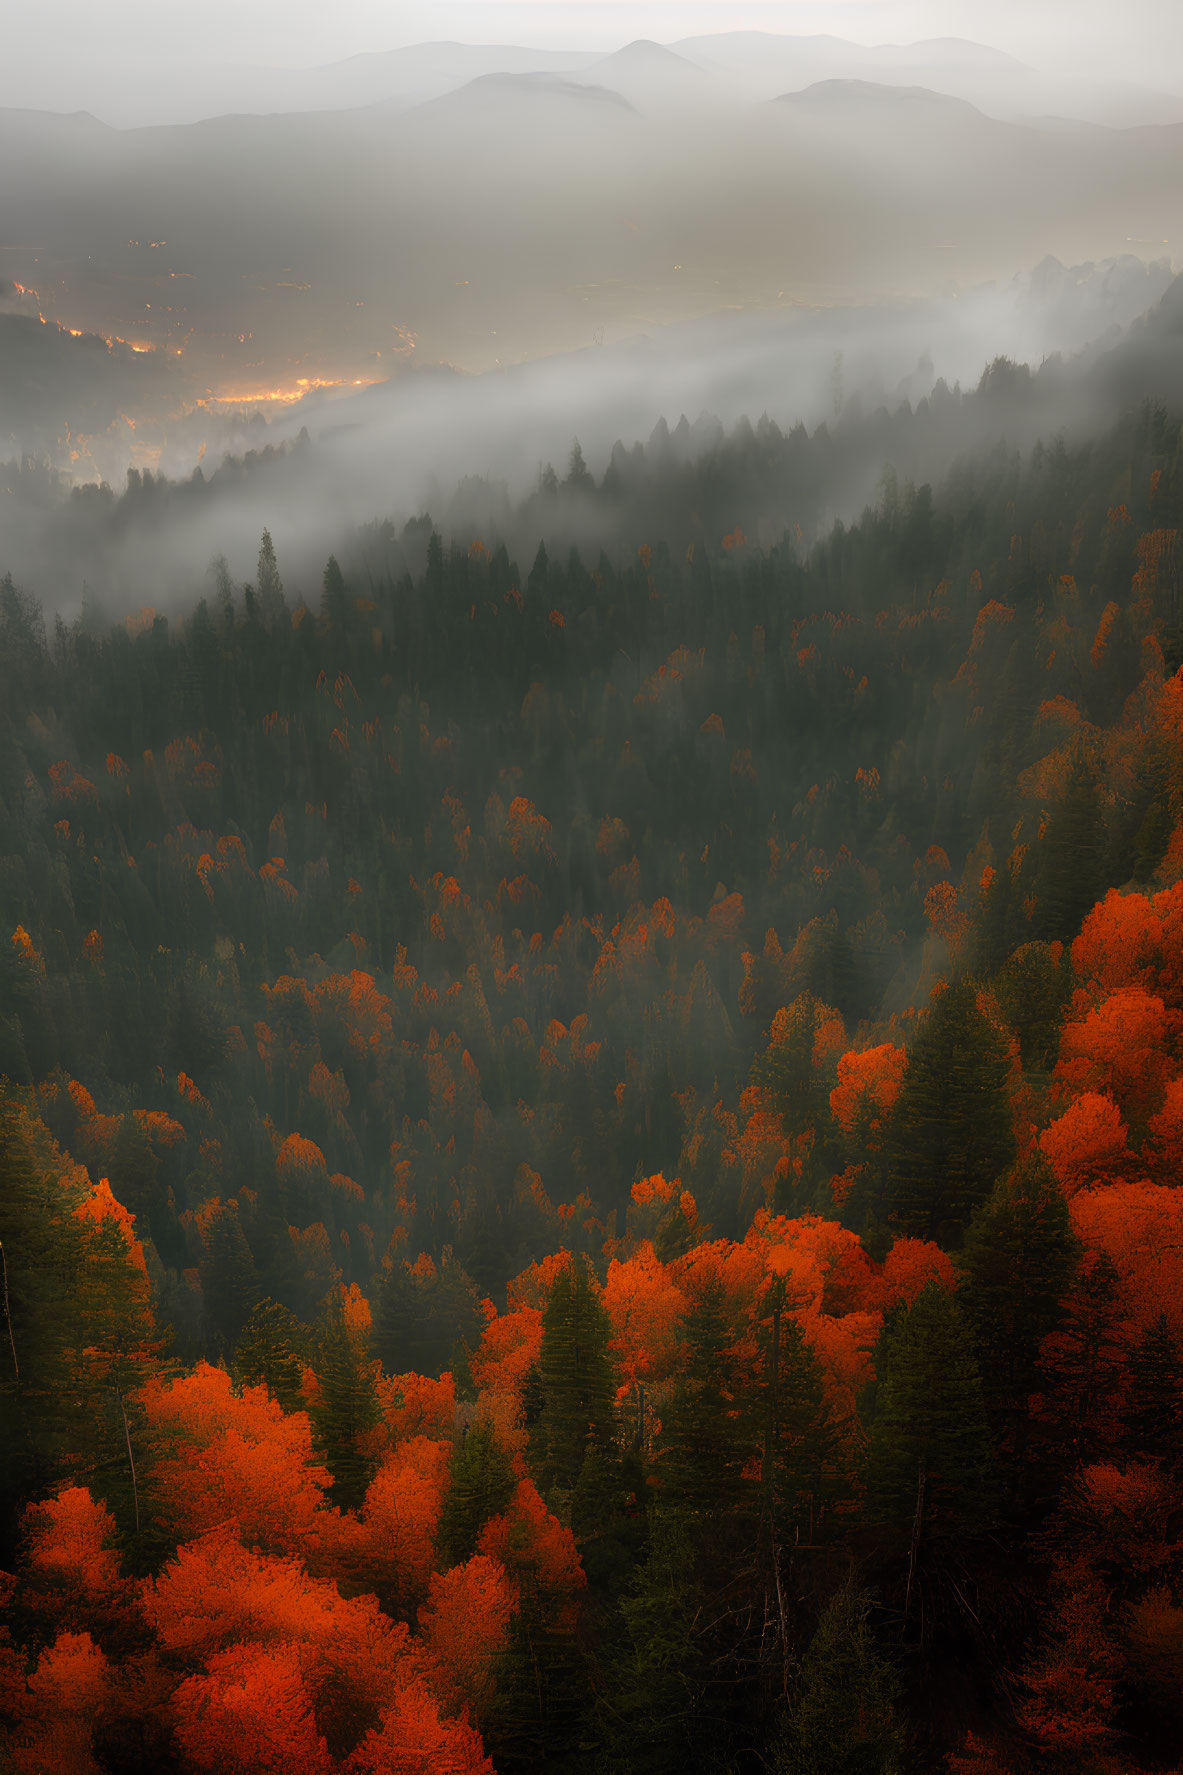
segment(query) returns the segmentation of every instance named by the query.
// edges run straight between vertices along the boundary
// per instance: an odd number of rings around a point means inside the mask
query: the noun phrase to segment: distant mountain
[[[745,31],[682,39],[672,46],[676,51],[727,78],[757,100],[831,79],[853,79],[885,84],[921,86],[967,100],[989,115],[1010,121],[1054,115],[1118,127],[1183,120],[1183,96],[1146,90],[1127,82],[1065,75],[1057,69],[1037,70],[990,46],[953,37],[927,39],[909,44],[860,45],[831,35],[792,36],[769,32]]]
[[[929,121],[939,117],[990,122],[979,109],[968,102],[924,87],[892,85],[853,79],[831,79],[811,84],[802,90],[779,95],[773,103],[818,112],[837,110],[864,113],[873,110],[885,110],[897,114],[922,112]]]
[[[636,109],[623,94],[596,83],[570,80],[553,73],[532,72],[528,73],[491,73],[477,77],[458,89],[417,106],[412,115],[415,120],[458,122],[479,117],[483,120],[490,110],[511,111],[519,124],[527,120],[521,108],[611,111],[632,115]]]
[[[638,40],[578,71],[573,77],[581,82],[596,82],[621,93],[641,112],[662,113],[672,109],[700,107],[732,98],[731,84],[720,80],[680,54],[649,40]]]

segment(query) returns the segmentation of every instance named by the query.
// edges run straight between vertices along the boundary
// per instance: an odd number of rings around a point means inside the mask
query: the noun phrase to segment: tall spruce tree
[[[333,1477],[332,1501],[343,1508],[355,1508],[362,1501],[376,1466],[365,1445],[366,1433],[374,1429],[380,1420],[373,1370],[361,1339],[347,1325],[340,1293],[335,1289],[315,1330],[313,1367],[318,1389],[310,1412],[315,1443]]]
[[[1090,1253],[1081,1264],[1058,1327],[1045,1339],[1039,1358],[1042,1395],[1041,1419],[1050,1436],[1049,1456],[1057,1467],[1069,1467],[1111,1446],[1119,1432],[1125,1353],[1119,1273],[1106,1251]]]
[[[1096,772],[1082,749],[1074,755],[1063,798],[1050,810],[1040,848],[1033,924],[1038,937],[1068,942],[1078,934],[1083,918],[1101,894],[1104,885],[1105,821]]]
[[[516,1484],[512,1463],[487,1419],[479,1419],[469,1427],[461,1442],[454,1448],[451,1460],[449,1488],[444,1501],[437,1540],[441,1554],[448,1566],[464,1563],[475,1553],[480,1531],[491,1517],[503,1513],[512,1499]]]
[[[803,1658],[790,1711],[765,1765],[775,1775],[902,1775],[908,1765],[906,1737],[896,1711],[902,1687],[894,1669],[876,1646],[870,1623],[873,1597],[847,1584],[830,1600]]]
[[[543,1484],[568,1491],[574,1488],[590,1444],[609,1448],[614,1440],[615,1381],[608,1348],[612,1328],[588,1263],[576,1257],[555,1278],[543,1317],[543,1333],[539,1364],[543,1401],[536,1432],[540,1453],[539,1468]]]
[[[234,1355],[234,1373],[243,1384],[253,1386],[266,1385],[285,1411],[303,1409],[302,1379],[309,1332],[286,1307],[269,1298],[256,1304],[239,1338]]]
[[[882,1525],[891,1550],[910,1553],[910,1579],[925,1542],[975,1531],[987,1523],[991,1514],[992,1455],[980,1380],[968,1327],[953,1294],[936,1279],[930,1280],[909,1308],[898,1308],[885,1327],[875,1351],[876,1388],[866,1454],[866,1495],[869,1514]]]
[[[945,988],[936,999],[910,1051],[903,1085],[885,1131],[886,1177],[886,1218],[897,1232],[936,1241],[947,1248],[959,1245],[966,1223],[1014,1158],[1014,1137],[1006,1087],[1007,1065],[1002,1041],[977,1006],[974,984],[964,979]]]
[[[745,1499],[744,1465],[758,1447],[758,1432],[744,1420],[742,1393],[744,1389],[733,1351],[734,1337],[721,1284],[712,1282],[705,1286],[683,1320],[682,1335],[685,1351],[681,1374],[663,1416],[663,1445],[660,1469],[670,1504],[711,1534],[722,1529],[724,1517]]]
[[[606,1682],[596,1701],[603,1767],[614,1775],[674,1775],[688,1768],[708,1766],[704,1754],[710,1724],[704,1717],[708,1676],[696,1632],[702,1590],[696,1578],[694,1550],[684,1521],[678,1513],[659,1508],[652,1512],[648,1554],[619,1602],[620,1629],[608,1646]]]
[[[1038,1381],[1038,1358],[1042,1341],[1060,1321],[1080,1248],[1071,1226],[1067,1203],[1048,1165],[1039,1157],[1004,1174],[971,1221],[959,1261],[966,1280],[958,1296],[973,1333],[985,1400],[992,1423],[1005,1435],[1016,1458],[1022,1451],[1028,1397]]]

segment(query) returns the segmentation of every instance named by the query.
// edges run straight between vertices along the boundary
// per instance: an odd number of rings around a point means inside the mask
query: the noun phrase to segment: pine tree
[[[304,1365],[303,1354],[308,1344],[309,1332],[287,1308],[268,1298],[256,1305],[238,1340],[234,1355],[234,1372],[243,1385],[266,1385],[286,1412],[304,1409],[302,1382]]]
[[[694,1551],[681,1516],[659,1508],[651,1514],[649,1553],[620,1602],[621,1628],[609,1651],[608,1680],[599,1698],[598,1721],[604,1745],[603,1766],[614,1774],[636,1771],[641,1775],[677,1775],[680,1770],[706,1766],[703,1711],[707,1684],[695,1630],[701,1594],[695,1575]]]
[[[612,1328],[587,1262],[577,1257],[555,1277],[543,1317],[543,1334],[539,1365],[544,1400],[536,1431],[540,1455],[539,1466],[543,1484],[567,1491],[574,1487],[590,1443],[606,1448],[613,1445],[615,1384],[608,1348]]]
[[[745,1495],[743,1467],[752,1454],[757,1439],[742,1416],[742,1385],[733,1354],[733,1336],[720,1283],[707,1284],[683,1321],[684,1360],[681,1374],[663,1417],[663,1442],[660,1469],[670,1506],[680,1510],[702,1530],[714,1534],[726,1514],[738,1508]]]
[[[761,1443],[761,1487],[777,1545],[783,1548],[800,1539],[810,1540],[833,1487],[837,1439],[829,1414],[821,1364],[795,1319],[776,1305],[768,1338],[763,1382],[758,1396],[756,1429]]]
[[[343,634],[347,626],[348,614],[348,598],[343,574],[335,555],[331,555],[324,571],[321,615],[328,627],[337,634]]]
[[[452,1450],[449,1487],[442,1510],[437,1540],[442,1559],[450,1566],[466,1562],[475,1552],[481,1529],[490,1518],[505,1512],[517,1486],[512,1464],[488,1419],[479,1419],[468,1428],[461,1442]]]
[[[902,1775],[907,1765],[905,1735],[896,1713],[901,1686],[890,1664],[877,1649],[869,1623],[874,1598],[848,1584],[829,1601],[803,1659],[790,1712],[766,1764],[772,1775]]]
[[[269,630],[276,631],[286,618],[286,608],[283,596],[283,587],[278,569],[275,551],[269,530],[265,528],[262,535],[257,565],[256,588],[263,625]]]
[[[444,1248],[439,1265],[417,1270],[396,1257],[383,1281],[373,1319],[370,1347],[387,1374],[412,1372],[436,1376],[452,1361],[458,1343],[470,1350],[477,1348],[483,1323],[477,1291],[469,1275],[455,1259],[450,1248]]]
[[[202,1291],[204,1325],[207,1349],[215,1359],[229,1357],[258,1299],[259,1285],[253,1256],[241,1226],[236,1206],[222,1204],[211,1216],[205,1229],[203,1257],[199,1269]]]
[[[1106,1251],[1093,1252],[1081,1265],[1058,1327],[1045,1339],[1038,1364],[1043,1383],[1042,1414],[1051,1432],[1051,1453],[1059,1466],[1071,1466],[1110,1444],[1117,1434],[1124,1352],[1121,1326],[1120,1277]]]
[[[1034,922],[1036,934],[1043,939],[1069,941],[1077,935],[1085,915],[1102,894],[1105,823],[1096,773],[1083,751],[1076,751],[1063,799],[1050,811],[1040,849]]]
[[[886,1325],[875,1352],[876,1388],[866,1456],[866,1492],[869,1515],[881,1523],[897,1553],[911,1545],[910,1568],[914,1568],[924,1541],[971,1532],[989,1520],[992,1462],[981,1384],[967,1326],[953,1295],[933,1278],[908,1308],[899,1308]]]
[[[1019,1042],[1020,1058],[1025,1073],[1046,1072],[1052,1067],[1072,983],[1070,956],[1065,950],[1057,960],[1050,945],[1032,941],[1015,950],[995,977],[993,988],[1000,1010]]]
[[[376,1465],[366,1446],[366,1436],[381,1420],[372,1371],[360,1343],[346,1323],[340,1292],[334,1291],[315,1330],[313,1369],[318,1384],[310,1412],[316,1445],[333,1477],[332,1500],[342,1508],[353,1508],[362,1502]]]
[[[987,1409],[994,1423],[1008,1430],[1017,1456],[1022,1451],[1014,1441],[1027,1416],[1027,1398],[1037,1384],[1039,1351],[1043,1340],[1059,1322],[1080,1249],[1071,1227],[1067,1203],[1046,1163],[1038,1158],[1005,1174],[971,1221],[959,1261],[966,1281],[958,1296],[973,1332]]]
[[[904,1082],[885,1131],[887,1218],[897,1232],[933,1240],[948,1247],[958,1245],[967,1221],[1014,1158],[1014,1139],[1006,1087],[1007,1065],[1001,1041],[978,1008],[974,986],[965,979],[944,989],[936,1000],[910,1052]]]

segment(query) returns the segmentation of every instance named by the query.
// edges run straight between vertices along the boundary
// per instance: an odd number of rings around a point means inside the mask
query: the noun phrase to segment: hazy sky
[[[54,66],[73,71],[82,64],[185,62],[307,65],[432,38],[613,48],[640,35],[668,41],[700,32],[752,28],[790,32],[830,32],[869,44],[948,34],[971,37],[1041,63],[1125,73],[1166,89],[1183,83],[1183,7],[1178,0],[991,0],[744,0],[449,0],[272,0],[204,0],[199,9],[162,4],[160,0],[65,0],[24,6],[5,0],[3,11],[8,103],[12,76],[22,66],[43,75]]]

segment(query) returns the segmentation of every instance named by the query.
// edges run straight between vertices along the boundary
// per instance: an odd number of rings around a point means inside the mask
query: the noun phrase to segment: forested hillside
[[[1,1770],[80,1772],[775,1771],[777,1775],[1125,1775],[1179,1767],[1183,1647],[1183,430],[1150,405],[1102,436],[976,457],[932,487],[883,482],[877,506],[814,544],[766,519],[819,477],[827,440],[748,426],[662,473],[661,499],[622,501],[623,458],[597,484],[575,448],[563,484],[595,546],[547,551],[552,474],[513,524],[544,537],[532,559],[512,560],[499,535],[374,526],[326,566],[316,607],[290,597],[266,533],[255,577],[178,614],[49,624],[12,579],[0,583],[0,1196],[5,1322],[0,1328]]]

